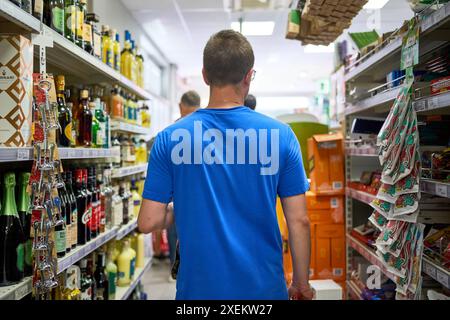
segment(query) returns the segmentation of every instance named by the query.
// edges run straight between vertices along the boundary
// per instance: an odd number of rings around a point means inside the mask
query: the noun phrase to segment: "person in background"
[[[176,280],[176,276],[178,272],[179,258],[179,253],[177,232],[175,222],[167,229],[168,235],[169,248],[170,256],[169,254],[170,262],[172,268],[171,273],[169,277],[169,282],[172,282]],[[201,104],[201,99],[199,95],[196,91],[192,90],[183,94],[179,103],[180,115],[181,117],[177,121],[189,115],[199,109]],[[173,206],[171,203],[168,207],[168,211],[173,210]]]
[[[249,108],[255,111],[257,102],[256,101],[256,97],[254,95],[250,94],[245,98],[244,105]]]
[[[255,74],[253,67],[255,59],[251,45],[243,35],[232,30],[224,30],[213,35],[204,48],[202,73],[205,82],[210,88],[210,98],[207,108],[201,109],[171,125],[158,134],[151,152],[138,222],[138,227],[142,234],[167,228],[176,223],[180,244],[180,260],[176,299],[184,300],[263,299],[281,300],[292,299],[312,299],[313,293],[309,283],[310,239],[310,224],[306,210],[305,192],[310,188],[303,165],[299,142],[289,126],[245,107],[244,102]],[[282,241],[276,213],[276,196],[280,196],[289,231],[289,241],[293,264],[293,280],[288,290],[284,279]],[[266,145],[266,152],[258,155],[255,146]],[[172,200],[174,210],[166,210]]]

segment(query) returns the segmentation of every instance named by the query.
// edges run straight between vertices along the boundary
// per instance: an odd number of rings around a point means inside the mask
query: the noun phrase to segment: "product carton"
[[[311,280],[310,284],[315,294],[314,300],[342,300],[343,293],[342,287],[332,280]]]
[[[339,281],[345,280],[345,242],[344,225],[315,225],[315,278],[320,279],[333,279]]]
[[[33,51],[33,47],[30,40],[20,35],[0,35],[0,147],[23,147],[31,144],[32,94]]]
[[[339,133],[335,134],[315,135],[312,138],[308,139],[308,157],[309,161],[311,185],[309,189],[318,195],[344,195],[344,165],[343,142],[343,136]]]
[[[323,223],[328,224],[344,224],[344,196],[319,196],[310,191],[306,192],[306,204],[309,218],[311,223],[315,224],[319,224]]]

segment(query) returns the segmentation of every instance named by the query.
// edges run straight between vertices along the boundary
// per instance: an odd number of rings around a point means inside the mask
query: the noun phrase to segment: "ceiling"
[[[283,8],[276,10],[260,10],[245,12],[231,12],[227,7],[232,0],[122,0],[123,4],[127,7],[149,35],[158,45],[170,61],[178,65],[179,76],[186,80],[187,86],[199,91],[203,97],[207,97],[208,91],[201,78],[202,58],[202,51],[209,37],[214,33],[223,29],[229,29],[231,21],[236,21],[241,17],[246,21],[275,21],[275,28],[272,36],[253,36],[248,38],[254,48],[256,59],[255,68],[257,72],[251,91],[258,96],[274,97],[279,96],[311,96],[316,89],[315,81],[329,76],[333,68],[333,53],[305,53],[299,41],[285,40],[285,35],[288,12],[288,0],[277,0]],[[355,26],[360,32],[362,28],[373,28],[371,22],[378,23],[384,29],[389,29],[399,25],[408,10],[407,0],[391,0],[380,12],[363,12],[354,20]]]

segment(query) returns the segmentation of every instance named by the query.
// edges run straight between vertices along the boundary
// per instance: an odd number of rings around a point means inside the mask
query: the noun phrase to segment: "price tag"
[[[434,278],[436,278],[436,270],[431,264],[427,263],[426,262],[425,267],[426,273],[430,276]]]
[[[422,111],[426,109],[426,101],[424,100],[418,100],[420,101],[415,101],[414,104],[414,109],[417,111]]]
[[[422,32],[427,30],[428,29],[432,26],[434,22],[433,17],[434,16],[430,15],[429,16],[423,19],[422,24]]]
[[[428,110],[434,109],[438,107],[439,107],[439,101],[438,97],[433,97],[428,100]]]
[[[30,158],[30,150],[24,149],[18,149],[17,154],[17,160],[29,160]]]
[[[14,292],[15,300],[19,300],[21,299],[29,293],[31,292],[31,284],[28,283],[20,284]]]
[[[436,273],[436,279],[439,283],[443,284],[446,288],[449,288],[449,277],[443,272],[439,270],[437,270]]]
[[[443,197],[448,197],[447,186],[448,185],[442,184],[436,184],[436,195]]]

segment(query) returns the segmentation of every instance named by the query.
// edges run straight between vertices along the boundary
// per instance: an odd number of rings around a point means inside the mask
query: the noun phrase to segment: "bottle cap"
[[[102,25],[102,32],[106,32],[105,33],[110,31],[109,25]]]
[[[22,172],[19,177],[19,183],[22,185],[28,185],[30,178],[31,174],[28,172]]]
[[[7,187],[14,187],[16,184],[15,174],[13,172],[9,172],[4,175],[4,186]]]

